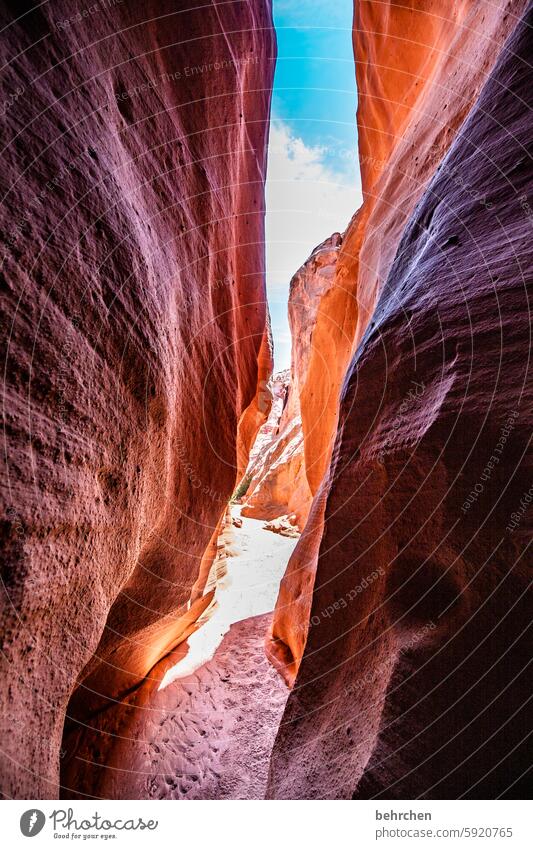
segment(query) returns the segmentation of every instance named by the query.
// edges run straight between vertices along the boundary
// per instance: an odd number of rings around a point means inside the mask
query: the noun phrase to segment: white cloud
[[[344,230],[361,201],[360,189],[354,185],[353,178],[346,169],[334,170],[324,162],[326,152],[324,148],[309,146],[282,121],[274,119],[271,126],[270,135],[266,194],[267,204],[266,228],[267,250],[267,283],[273,295],[279,290],[286,290],[292,276],[309,256],[313,248],[334,232]]]
[[[290,358],[286,335],[288,326],[285,317],[287,299],[290,279],[307,258],[315,247],[336,231],[342,232],[361,202],[360,186],[355,185],[353,174],[341,165],[338,171],[325,164],[326,151],[323,147],[306,145],[304,141],[293,132],[289,125],[278,119],[273,119],[270,134],[266,195],[267,205],[266,225],[267,287],[272,308],[274,340],[276,351],[276,368],[287,368]]]

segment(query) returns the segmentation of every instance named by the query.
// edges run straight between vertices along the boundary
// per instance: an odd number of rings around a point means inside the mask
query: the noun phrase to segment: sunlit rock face
[[[310,352],[309,381],[302,387],[301,400],[306,459],[312,492],[316,492],[329,465],[338,420],[339,396],[346,369],[365,330],[397,250],[404,227],[471,108],[525,2],[487,4],[466,0],[444,6],[437,0],[403,3],[356,0],[353,35],[358,95],[358,144],[364,202],[345,232],[337,264],[335,284],[318,309]]]
[[[311,492],[317,493],[331,462],[334,440],[339,430],[339,399],[347,368],[369,323],[407,223],[461,127],[526,3],[520,2],[488,6],[467,0],[455,4],[443,13],[442,4],[428,0],[423,3],[377,3],[356,0],[353,37],[358,89],[358,139],[364,202],[342,237],[333,280],[315,310],[308,348],[307,376],[299,392],[307,476]],[[317,551],[323,528],[323,498],[317,496],[312,511],[313,519],[291,559],[281,590],[268,652],[292,682],[305,645]],[[485,185],[481,199],[489,190]]]
[[[256,470],[259,477],[252,480],[251,486],[256,484],[244,503],[242,515],[252,518],[271,520],[287,515],[294,515],[301,528],[305,524],[307,513],[302,514],[301,507],[308,508],[309,502],[309,492],[305,477],[301,418],[296,418],[280,422],[280,432],[267,447]]]
[[[276,374],[270,384],[273,395],[272,408],[266,423],[260,430],[250,454],[250,461],[247,471],[251,478],[242,509],[242,515],[246,517],[269,520],[290,516],[293,525],[303,527],[306,521],[311,499],[305,472],[301,420],[298,411],[297,388],[292,382],[290,370]]]
[[[243,504],[241,515],[252,518],[273,518],[280,515],[279,510],[283,513],[282,502],[286,503],[289,493],[273,491],[266,479],[275,480],[273,450],[279,441],[280,421],[287,404],[287,397],[290,390],[290,370],[284,370],[273,375],[267,386],[271,399],[270,411],[267,420],[260,428],[249,454],[249,460],[243,481],[247,488],[241,500]]]
[[[330,472],[316,500],[294,564],[312,563],[318,548],[317,574],[308,591],[312,602],[303,657],[274,748],[269,795],[280,798],[443,798],[521,796],[529,762],[525,746],[531,727],[527,714],[531,595],[526,546],[531,537],[531,512],[522,508],[531,497],[531,455],[526,453],[532,426],[532,385],[528,382],[529,316],[532,258],[531,171],[526,150],[531,137],[531,19],[518,24],[463,126],[407,225],[370,325],[351,363],[342,394],[337,435]],[[473,53],[458,51],[469,64],[477,53]],[[448,85],[463,85],[459,72]],[[517,23],[507,9],[502,21]]]
[[[250,465],[253,476],[242,515],[271,520],[284,515],[294,516],[299,527],[303,530],[308,517],[314,491],[311,487],[316,464],[323,464],[323,457],[306,457],[300,397],[305,388],[307,394],[314,376],[309,367],[313,348],[317,313],[322,302],[334,286],[336,265],[342,242],[341,234],[335,233],[314,249],[311,255],[293,277],[290,284],[289,317],[292,339],[290,382],[286,399],[274,431],[266,442],[258,437],[252,453],[256,452],[257,460]],[[314,426],[320,427],[320,416]]]
[[[2,790],[7,796],[44,797],[57,795],[60,744],[68,701],[80,681],[68,713],[83,717],[132,688],[180,638],[210,600],[200,584],[207,579],[219,521],[256,432],[268,412],[263,387],[271,369],[263,278],[263,192],[266,136],[275,48],[269,0],[211,5],[192,0],[105,3],[91,8],[59,0],[23,14],[19,3],[7,2],[3,8],[6,109],[2,223],[3,329],[8,345],[4,384],[6,418],[2,555],[4,562],[2,689]],[[193,584],[196,602],[187,610]]]

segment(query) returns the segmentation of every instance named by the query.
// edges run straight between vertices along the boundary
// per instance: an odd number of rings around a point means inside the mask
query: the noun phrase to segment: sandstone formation
[[[295,390],[291,384],[289,370],[274,375],[271,384],[273,399],[271,410],[267,421],[260,429],[250,455],[250,460],[245,476],[248,485],[242,509],[242,516],[267,520],[276,519],[288,513],[297,515],[302,527],[305,523],[310,501],[303,463],[303,440],[300,417],[296,414],[297,402]]]
[[[269,0],[215,4],[153,0],[86,5],[59,0],[33,8],[8,1],[2,7],[5,140],[2,185],[2,327],[7,344],[4,378],[4,477],[1,713],[3,794],[29,798],[56,796],[65,712],[73,725],[132,689],[189,631],[213,594],[204,591],[226,505],[268,408],[264,386],[272,368],[264,289],[263,234],[265,152],[275,45]]]
[[[530,566],[531,512],[523,511],[531,485],[532,386],[529,361],[532,249],[531,178],[531,16],[516,22],[524,4],[454,4],[454,20],[441,19],[442,3],[409,6],[357,3],[355,43],[361,106],[359,114],[361,153],[383,159],[375,175],[366,164],[365,205],[345,236],[335,299],[353,300],[352,337],[357,342],[378,295],[378,304],[349,368],[343,390],[332,462],[291,563],[278,604],[275,656],[296,679],[273,749],[269,795],[278,798],[487,798],[524,795],[530,762],[525,745],[530,734]],[[513,31],[504,48],[501,40],[507,30]]]
[[[243,507],[243,515],[253,518],[271,520],[288,513],[298,513],[301,527],[305,524],[310,503],[310,495],[305,476],[302,429],[300,416],[291,416],[295,405],[287,403],[282,415],[273,429],[267,437],[262,439],[258,455],[249,472],[252,476]],[[294,395],[294,389],[288,384],[285,393],[286,401]]]
[[[246,488],[242,499],[247,502],[265,471],[265,456],[272,444],[276,439],[278,435],[281,417],[286,407],[290,383],[290,372],[286,370],[272,375],[266,387],[270,397],[270,410],[266,420],[259,429],[254,442],[249,452],[249,457],[243,480],[237,489],[237,493],[242,485]]]
[[[337,425],[340,390],[349,362],[364,333],[397,250],[405,225],[449,148],[495,62],[524,5],[524,0],[493,3],[464,0],[443,6],[440,0],[410,1],[403,3],[356,0],[353,36],[358,94],[358,126],[359,154],[364,202],[346,230],[336,267],[335,282],[318,309],[309,356],[308,377],[300,392],[306,462],[311,490],[315,495],[329,463]]]
[[[321,243],[292,280],[289,311],[294,341],[290,374],[271,381],[272,350],[264,287],[263,224],[266,137],[275,49],[269,0],[214,3],[127,0],[85,6],[60,0],[34,8],[7,0],[2,5],[5,142],[2,181],[2,324],[6,340],[2,546],[1,792],[7,797],[220,798],[446,798],[522,796],[531,760],[527,757],[531,600],[527,547],[530,540],[532,389],[529,361],[531,268],[531,13],[521,22],[527,0],[379,3],[355,0],[354,45],[359,96],[358,127],[364,201],[346,231]],[[238,616],[211,659],[196,669],[190,645],[223,609],[221,589],[264,603],[264,607]],[[257,576],[244,562],[245,593],[230,582],[240,535],[252,554],[266,534],[272,547]],[[232,520],[227,501],[247,472],[252,477],[241,515]],[[284,576],[272,624],[273,589],[299,529],[303,531]],[[260,645],[268,624],[267,655],[293,691],[267,667]],[[262,517],[271,531],[246,529],[247,516]],[[181,678],[174,667],[187,657],[196,671]]]
[[[324,457],[310,457],[307,464],[304,457],[304,441],[300,403],[301,390],[311,382],[310,364],[314,341],[314,333],[319,307],[325,302],[335,283],[335,269],[342,241],[341,234],[335,233],[318,246],[291,280],[289,302],[289,321],[292,335],[291,374],[287,389],[288,394],[276,427],[268,442],[258,436],[251,455],[249,470],[253,476],[247,495],[244,515],[273,520],[284,515],[295,515],[300,529],[305,527],[312,499],[311,482],[316,464],[322,464]],[[270,415],[275,419],[277,412],[275,405]],[[329,364],[324,360],[321,367],[327,370]],[[320,427],[320,414],[315,424]]]
[[[297,518],[295,514],[282,516],[266,522],[263,526],[265,529],[286,537],[297,539],[300,535],[297,525]]]
[[[299,392],[306,472],[310,490],[315,496],[329,466],[338,422],[340,391],[351,359],[367,327],[408,220],[454,140],[526,3],[521,0],[497,6],[463,0],[442,13],[442,4],[435,0],[397,5],[356,0],[354,23],[354,47],[359,102],[357,119],[363,202],[342,238],[334,280],[318,303],[307,349],[308,362]],[[306,529],[309,539],[297,548],[283,582],[268,652],[292,682],[304,647],[316,561],[316,548],[322,535],[322,498],[317,495],[312,526]],[[479,193],[481,202],[489,189]]]

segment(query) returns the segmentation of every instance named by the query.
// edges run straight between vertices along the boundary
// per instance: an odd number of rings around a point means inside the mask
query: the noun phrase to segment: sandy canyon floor
[[[82,794],[105,798],[201,799],[259,799],[264,797],[271,749],[288,695],[286,685],[265,658],[264,638],[276,600],[280,581],[296,541],[265,530],[262,521],[242,517],[242,528],[235,528],[234,556],[228,558],[228,575],[217,594],[217,608],[205,626],[190,637],[187,653],[166,669],[160,679],[140,688],[127,702],[134,709],[122,711],[119,724],[111,715],[101,724],[100,746],[86,751],[82,746],[75,757],[80,775],[96,763],[96,779]],[[233,515],[240,516],[240,507],[234,506]]]

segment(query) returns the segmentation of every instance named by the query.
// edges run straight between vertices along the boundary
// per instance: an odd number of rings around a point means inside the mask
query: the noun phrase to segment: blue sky
[[[275,370],[288,367],[290,363],[290,338],[287,317],[287,301],[290,278],[310,254],[313,248],[336,230],[343,230],[361,202],[361,195],[357,155],[355,74],[351,36],[353,8],[353,0],[274,0],[274,14],[278,43],[278,58],[274,85],[267,182],[267,285],[275,347]]]

